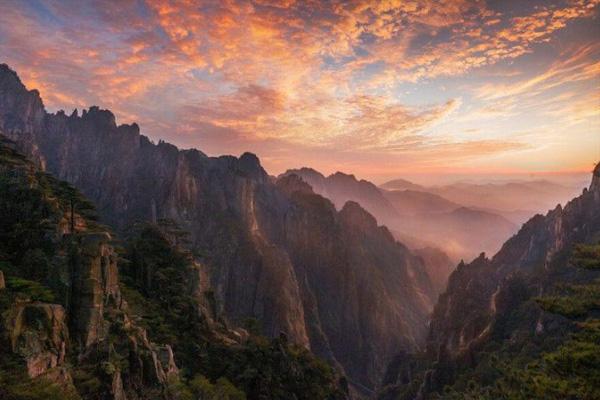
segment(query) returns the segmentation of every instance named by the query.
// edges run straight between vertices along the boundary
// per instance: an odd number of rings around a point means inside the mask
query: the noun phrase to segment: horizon
[[[540,2],[448,1],[434,8],[430,2],[420,2],[420,6],[314,3],[311,8],[289,0],[287,4],[263,2],[188,5],[135,1],[121,3],[7,2],[0,17],[0,59],[17,72],[28,89],[38,89],[49,112],[97,106],[111,110],[119,123],[139,123],[143,135],[184,148],[196,148],[211,156],[255,152],[268,172],[276,176],[290,168],[311,167],[327,175],[339,171],[379,184],[401,177],[423,185],[465,180],[548,179],[554,181],[583,181],[600,157],[600,45],[595,41],[600,33],[598,0]]]

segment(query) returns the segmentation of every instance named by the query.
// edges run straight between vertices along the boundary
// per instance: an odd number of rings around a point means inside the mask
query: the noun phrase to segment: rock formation
[[[74,378],[68,360],[100,377],[98,394],[105,393],[119,399],[153,396],[167,391],[167,375],[177,376],[177,369],[172,358],[161,355],[165,350],[147,340],[145,331],[130,320],[126,304],[121,299],[116,254],[111,243],[111,235],[79,213],[80,200],[64,194],[69,188],[39,172],[19,154],[14,151],[14,145],[3,140],[0,149],[0,175],[2,198],[0,210],[3,220],[2,236],[5,241],[0,249],[1,258],[9,261],[8,288],[3,290],[4,328],[13,353],[23,358],[29,378],[36,378],[43,375],[47,380],[72,388]],[[126,372],[114,361],[116,356],[130,358]],[[78,220],[73,225],[68,220]],[[76,225],[77,231],[70,230]],[[31,266],[31,270],[22,269]]]

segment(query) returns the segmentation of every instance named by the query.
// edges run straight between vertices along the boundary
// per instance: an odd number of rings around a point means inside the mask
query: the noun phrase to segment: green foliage
[[[79,395],[68,385],[59,385],[48,380],[43,376],[35,378],[29,378],[23,364],[14,354],[6,353],[4,349],[0,349],[0,399],[5,400],[80,400]]]
[[[597,312],[600,308],[600,281],[595,279],[586,284],[565,284],[555,286],[560,294],[535,299],[537,303],[548,312],[562,315],[572,320],[570,324],[572,332],[563,338],[557,338],[557,343],[550,342],[551,337],[546,336],[547,345],[530,346],[521,344],[521,349],[517,353],[508,351],[504,345],[495,350],[490,357],[483,354],[479,356],[481,360],[474,371],[463,371],[453,386],[446,387],[441,399],[471,399],[492,400],[499,399],[520,400],[537,399],[560,400],[566,399],[579,400],[600,400],[600,331],[600,320]],[[600,245],[576,245],[568,261],[570,265],[587,270],[597,270],[600,263]],[[479,376],[483,369],[489,374],[488,379],[474,379],[465,385],[465,379]]]
[[[575,266],[579,268],[589,269],[596,270],[600,269],[600,244],[592,245],[579,244],[575,247],[571,263]]]
[[[74,383],[78,390],[84,397],[88,397],[96,393],[98,393],[102,385],[102,383],[98,377],[90,372],[80,368],[74,368],[72,374]]]
[[[236,388],[227,378],[221,377],[213,384],[205,377],[201,375],[197,375],[190,381],[189,385],[193,394],[198,398],[209,400],[245,400],[246,396],[243,392]]]
[[[213,345],[206,348],[205,353],[201,360],[202,369],[207,377],[214,379],[224,376],[244,390],[249,399],[288,399],[293,393],[297,399],[331,399],[342,398],[342,394],[337,387],[336,376],[333,370],[329,365],[315,357],[304,348],[288,344],[280,339],[269,340],[263,337],[255,337],[242,346]]]
[[[571,318],[583,317],[594,310],[600,310],[600,284],[596,284],[578,285],[569,285],[565,287],[566,295],[558,296],[547,296],[537,300],[541,307],[550,312],[570,317]]]
[[[27,298],[33,301],[38,301],[51,303],[55,300],[54,294],[52,291],[38,282],[15,277],[9,277],[7,280],[7,288],[16,293],[17,296]]]
[[[261,324],[259,320],[255,318],[247,318],[243,323],[243,327],[252,335],[256,336],[260,336],[262,333]]]
[[[50,257],[53,253],[53,246],[48,234],[49,234],[51,227],[48,221],[55,211],[51,205],[45,200],[43,191],[38,188],[28,188],[26,180],[0,173],[0,220],[3,224],[0,228],[0,253],[5,255],[13,265],[20,265],[26,253],[38,250]]]

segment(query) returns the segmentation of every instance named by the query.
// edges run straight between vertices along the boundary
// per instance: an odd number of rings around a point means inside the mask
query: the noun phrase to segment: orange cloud
[[[535,8],[524,4],[514,7],[514,13],[500,13],[484,0],[294,1],[256,0],[252,1],[128,0],[122,2],[98,1],[86,7],[66,1],[45,5],[54,18],[42,18],[26,4],[0,5],[0,54],[21,74],[28,85],[39,88],[51,109],[97,104],[112,108],[120,118],[139,118],[142,128],[153,136],[202,147],[206,137],[217,151],[229,150],[235,140],[250,147],[268,143],[271,159],[285,159],[286,148],[326,149],[346,153],[386,154],[415,164],[519,150],[524,144],[512,138],[486,136],[488,131],[477,127],[482,137],[469,141],[454,133],[454,125],[510,118],[527,107],[546,107],[547,114],[567,111],[560,104],[520,99],[546,93],[570,82],[593,82],[598,76],[597,45],[583,47],[534,75],[497,69],[498,75],[477,89],[473,105],[469,96],[453,93],[440,99],[430,94],[417,106],[406,99],[400,87],[447,79],[462,79],[468,85],[469,74],[507,64],[535,51],[540,43],[548,43],[572,25],[596,17],[600,0],[556,0]],[[594,117],[594,108],[583,101],[577,107],[580,120]]]

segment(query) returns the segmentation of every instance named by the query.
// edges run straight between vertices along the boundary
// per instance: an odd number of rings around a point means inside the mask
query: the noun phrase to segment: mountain
[[[428,188],[427,191],[441,196],[447,199],[461,204],[465,206],[488,210],[514,219],[515,223],[522,224],[531,215],[553,209],[557,204],[566,202],[579,192],[580,188],[568,187],[545,180],[529,181],[481,184],[467,183],[459,183]]]
[[[455,267],[454,262],[449,258],[447,254],[435,247],[426,246],[417,248],[413,251],[415,254],[423,259],[426,271],[432,282],[434,291],[439,294],[445,292],[447,280]]]
[[[97,222],[92,205],[73,187],[38,170],[25,157],[14,150],[14,144],[0,136],[0,216],[3,222],[0,228],[0,342],[0,399],[160,399],[171,400],[189,398],[222,399],[296,398],[311,399],[347,399],[347,388],[330,367],[303,348],[288,343],[283,337],[271,341],[244,330],[232,330],[222,323],[206,289],[205,268],[168,239],[173,229],[162,230],[158,225],[143,225],[124,242],[126,250],[119,252],[113,235]]]
[[[423,191],[409,190],[384,190],[365,180],[358,180],[352,175],[338,173],[325,177],[317,171],[309,168],[303,168],[288,171],[282,175],[296,174],[304,180],[318,193],[332,200],[338,207],[349,200],[357,202],[377,218],[380,223],[389,227],[397,239],[410,245],[413,250],[424,247],[437,247],[456,261],[463,259],[473,259],[480,251],[494,252],[498,250],[503,242],[517,231],[517,225],[498,214],[487,211],[464,206],[446,199],[436,194]]]
[[[516,225],[499,215],[464,207],[460,207],[452,211],[443,213],[436,213],[420,214],[404,219],[402,228],[406,231],[419,232],[419,237],[424,240],[435,243],[449,255],[455,259],[459,258],[470,259],[478,249],[488,252],[496,252],[504,241],[517,231]]]
[[[559,206],[545,215],[534,215],[490,260],[483,254],[469,264],[461,263],[449,279],[448,287],[435,306],[425,350],[414,355],[401,353],[388,368],[380,398],[385,399],[439,398],[463,398],[469,393],[475,398],[546,398],[551,399],[574,398],[597,399],[598,357],[598,306],[600,299],[600,246],[600,163],[595,169],[590,187],[563,207]]]
[[[502,216],[519,226],[528,220],[531,215],[553,209],[557,204],[565,202],[577,195],[582,186],[573,182],[566,184],[553,182],[548,180],[527,180],[490,183],[481,183],[459,182],[444,185],[426,186],[418,185],[403,179],[397,179],[385,183],[379,187],[386,192],[402,191],[413,191],[436,196],[454,204]],[[425,200],[428,196],[423,194]]]
[[[345,371],[356,387],[373,388],[383,372],[389,356],[397,351],[414,349],[424,341],[428,316],[435,296],[421,259],[393,239],[386,229],[378,226],[374,218],[355,203],[346,204],[338,211],[330,201],[314,193],[294,178],[274,180],[265,173],[256,155],[209,157],[197,150],[181,150],[165,142],[153,143],[139,132],[138,124],[117,126],[112,112],[95,107],[68,115],[63,112],[48,114],[37,91],[28,91],[15,73],[6,66],[0,66],[0,128],[29,156],[53,175],[74,185],[96,205],[101,221],[124,235],[138,222],[173,221],[196,261],[204,265],[217,313],[234,328],[254,319],[266,336],[276,338],[283,333],[289,341],[309,349]]]
[[[391,190],[382,192],[384,196],[394,207],[400,215],[409,216],[419,214],[434,214],[451,212],[463,206],[437,195],[422,191],[412,190]]]
[[[300,169],[292,169],[285,172],[282,176],[293,174],[300,177],[311,186],[316,193],[331,200],[338,209],[341,209],[347,201],[353,201],[358,203],[376,217],[379,223],[383,224],[398,217],[398,212],[390,202],[373,183],[363,180],[357,180],[354,175],[337,172],[327,177],[324,176],[319,172],[313,169],[304,167]]]
[[[445,200],[438,196],[427,193],[406,190],[386,191],[380,189],[370,182],[363,180],[357,180],[354,176],[338,172],[326,177],[316,170],[304,167],[299,169],[290,169],[279,177],[298,176],[305,182],[317,193],[329,199],[340,209],[348,200],[358,203],[376,217],[378,221],[390,228],[395,239],[410,247],[414,253],[422,257],[426,271],[434,289],[434,298],[445,289],[446,280],[455,265],[442,251],[436,248],[436,244],[440,244],[439,238],[429,234],[414,222],[416,213],[441,213],[454,210],[460,206]]]
[[[387,182],[381,185],[380,187],[386,190],[394,191],[397,190],[426,191],[424,187],[404,179],[396,179]]]

